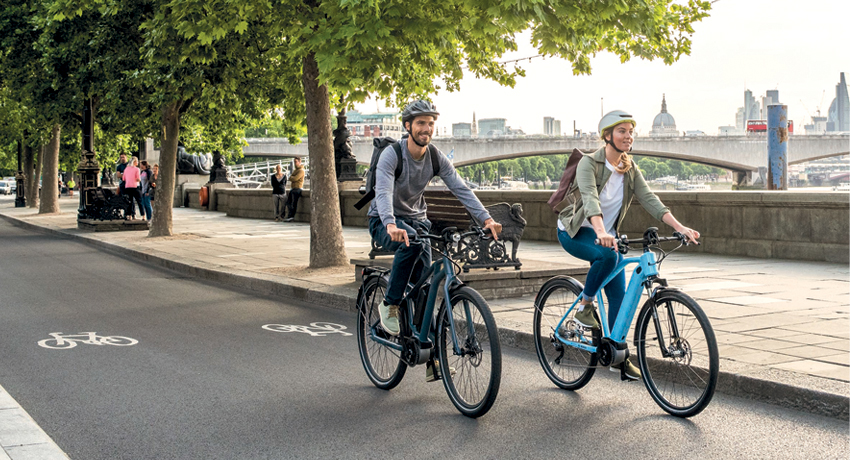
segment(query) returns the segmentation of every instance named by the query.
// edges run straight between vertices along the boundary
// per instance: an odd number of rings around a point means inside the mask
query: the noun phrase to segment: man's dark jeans
[[[298,202],[302,194],[302,188],[294,188],[289,191],[286,201],[286,207],[288,214],[288,218],[294,218],[297,211]]]
[[[388,282],[388,288],[384,299],[388,305],[398,305],[404,294],[405,287],[410,280],[418,281],[424,269],[430,266],[431,256],[430,241],[426,239],[417,243],[411,242],[410,246],[405,246],[404,242],[393,242],[390,237],[379,217],[371,217],[369,224],[370,235],[382,248],[395,252],[393,263]],[[430,231],[431,223],[427,220],[418,221],[396,217],[396,227],[406,230],[410,234],[416,233],[416,230]],[[416,263],[422,252],[424,263],[420,265]],[[428,247],[422,249],[423,245]]]

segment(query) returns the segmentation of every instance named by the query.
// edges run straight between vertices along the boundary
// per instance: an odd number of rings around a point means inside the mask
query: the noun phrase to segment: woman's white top
[[[614,166],[606,159],[605,165],[612,173],[609,179],[599,195],[600,205],[602,213],[604,227],[607,233],[616,237],[615,226],[622,207],[623,200],[624,174],[617,172]],[[593,228],[589,220],[584,220],[582,227]],[[565,227],[558,218],[558,229],[566,231]]]

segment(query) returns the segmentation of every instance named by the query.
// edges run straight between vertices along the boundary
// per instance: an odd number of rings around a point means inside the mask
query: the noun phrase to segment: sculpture
[[[527,222],[522,215],[523,212],[521,203],[516,203],[511,206],[506,203],[499,203],[486,207],[492,218],[503,225],[499,240],[505,242],[510,241],[512,245],[511,257],[511,261],[518,263],[517,255],[517,249]]]
[[[334,139],[333,139],[335,162],[337,181],[361,180],[356,174],[356,159],[352,152],[352,144],[350,138],[351,134],[350,130],[346,127],[346,120],[345,111],[341,111],[337,117],[338,127],[333,132]]]
[[[229,180],[227,178],[227,168],[225,164],[224,158],[219,151],[214,151],[213,155],[212,166],[210,173],[210,182],[215,183],[229,183]]]
[[[177,159],[177,174],[191,174],[206,175],[210,174],[210,168],[213,163],[212,155],[209,153],[194,155],[188,153],[182,143],[178,144]]]

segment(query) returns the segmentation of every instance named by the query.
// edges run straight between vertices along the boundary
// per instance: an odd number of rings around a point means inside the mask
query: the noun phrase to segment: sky
[[[850,0],[718,0],[713,6],[710,16],[695,24],[691,52],[669,67],[659,60],[645,61],[637,58],[623,64],[611,53],[601,53],[592,59],[592,75],[575,77],[567,60],[556,58],[537,58],[520,63],[527,73],[513,88],[503,87],[492,81],[465,77],[456,93],[441,92],[432,98],[441,115],[436,123],[440,133],[451,134],[451,123],[472,122],[473,111],[477,118],[506,118],[508,126],[522,129],[528,134],[543,133],[543,117],[551,116],[561,121],[562,132],[572,133],[573,126],[586,132],[595,132],[602,113],[617,109],[625,110],[636,116],[638,134],[648,134],[655,116],[660,112],[662,95],[666,95],[668,111],[675,119],[678,131],[698,130],[716,136],[719,126],[734,125],[737,108],[743,106],[745,88],[751,90],[757,99],[768,90],[779,89],[780,102],[788,106],[789,118],[802,128],[819,107],[824,117],[833,99],[841,71],[850,80],[850,35],[847,31],[850,20]],[[520,50],[502,56],[501,61],[538,55],[527,34],[516,38]],[[368,101],[355,107],[362,112],[390,111],[383,102]]]

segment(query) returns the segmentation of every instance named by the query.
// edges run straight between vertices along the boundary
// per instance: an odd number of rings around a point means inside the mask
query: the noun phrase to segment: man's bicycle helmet
[[[633,116],[622,110],[614,110],[604,115],[599,123],[598,130],[600,139],[604,140],[604,131],[617,125],[624,122],[631,122],[632,126],[636,126],[636,122]]]
[[[418,100],[413,102],[412,102],[406,106],[402,113],[402,121],[403,125],[411,121],[418,116],[427,115],[433,116],[435,120],[440,114],[436,111],[436,107],[426,100]]]

